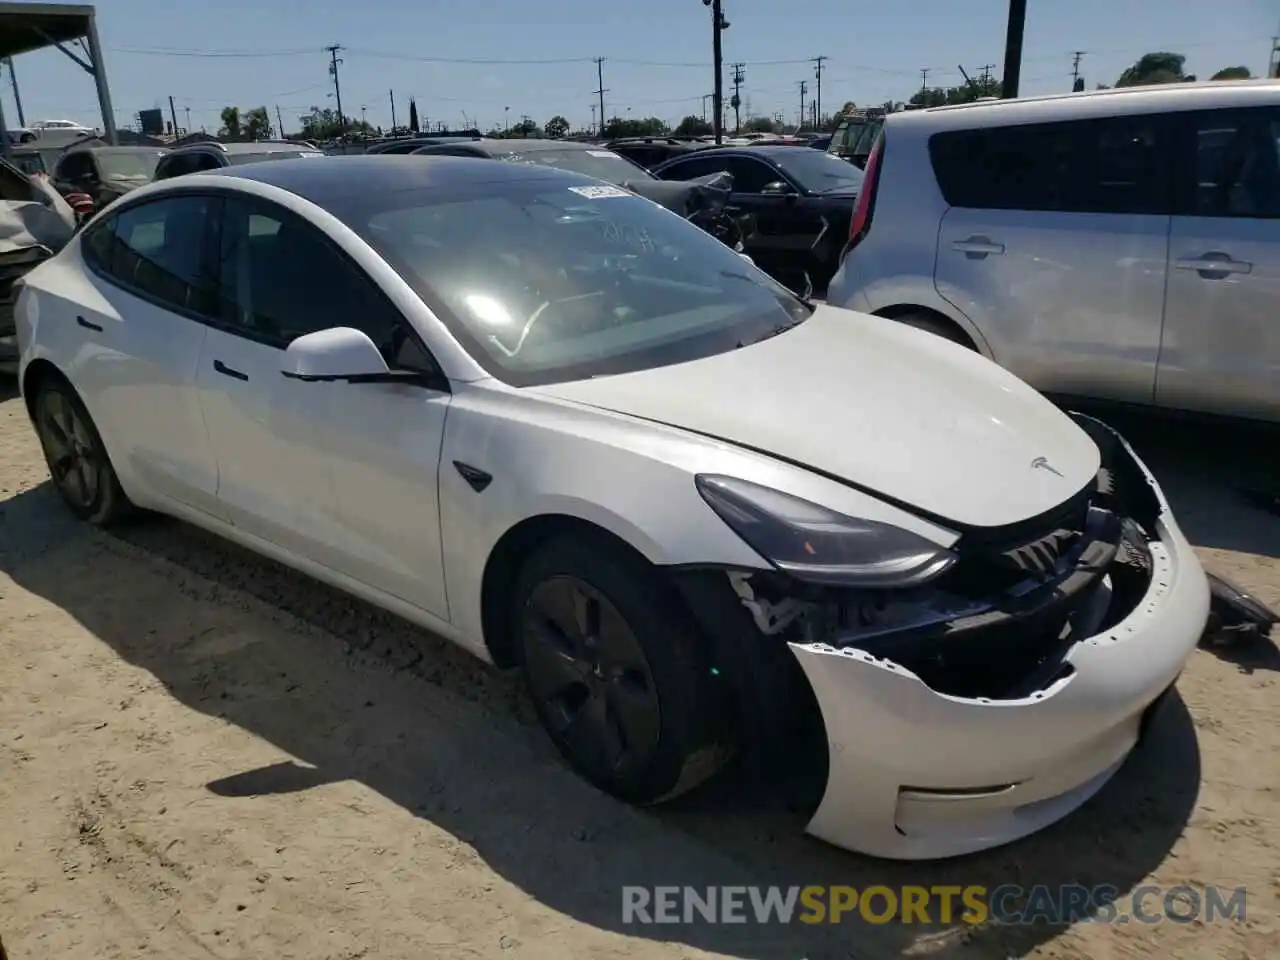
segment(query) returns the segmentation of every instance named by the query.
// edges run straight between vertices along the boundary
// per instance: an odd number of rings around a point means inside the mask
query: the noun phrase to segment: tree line
[[[245,110],[230,105],[221,112],[220,137],[249,139],[266,139],[275,136],[325,141],[346,137],[355,139],[384,135],[382,129],[348,116],[344,121],[334,109],[315,107],[298,119],[299,130],[291,134],[275,130],[265,105]],[[498,138],[553,138],[593,134],[610,139],[626,137],[663,136],[692,137],[710,135],[714,129],[707,117],[690,114],[673,127],[659,117],[608,119],[600,131],[572,130],[567,118],[557,114],[542,125],[524,116],[518,123],[488,130],[486,136]],[[1097,83],[1096,89],[1197,81],[1196,75],[1185,73],[1186,56],[1178,53],[1154,52],[1145,54],[1122,72],[1113,85]],[[905,101],[890,101],[876,105],[892,111],[907,105],[928,107],[964,103],[1002,95],[1002,83],[989,75],[981,75],[957,86],[922,88]],[[781,115],[748,117],[735,132],[794,133],[798,125],[785,121]],[[856,102],[846,101],[837,113],[807,123],[807,128],[832,131],[842,115],[858,110]],[[1251,79],[1251,71],[1243,65],[1223,68],[1209,78],[1215,81]],[[420,133],[415,101],[410,100],[408,124],[388,131],[391,136]],[[1086,77],[1076,77],[1073,88],[1077,92],[1087,89]]]

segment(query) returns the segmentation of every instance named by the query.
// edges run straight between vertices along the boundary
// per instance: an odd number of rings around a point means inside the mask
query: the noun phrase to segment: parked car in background
[[[646,169],[651,170],[673,158],[715,145],[704,141],[662,137],[639,137],[611,140],[604,144],[604,148],[614,151]]]
[[[476,138],[422,147],[412,152],[415,156],[463,156],[482,157],[506,161],[527,162],[568,170],[618,184],[632,180],[653,179],[648,171],[613,151],[599,145],[561,140],[537,139],[522,139]]]
[[[229,142],[207,141],[185,145],[171,150],[159,165],[154,179],[161,180],[193,173],[213,170],[228,166],[258,162],[324,156],[322,151],[305,143],[286,140],[266,140],[246,142]]]
[[[21,389],[57,491],[74,515],[99,525],[122,519],[130,504],[175,515],[407,618],[486,660],[522,671],[535,709],[555,747],[585,779],[629,803],[654,804],[693,789],[741,751],[810,762],[821,788],[807,830],[832,843],[881,857],[919,859],[959,855],[1009,842],[1061,819],[1096,794],[1124,762],[1195,648],[1208,617],[1208,583],[1157,482],[1122,438],[1094,419],[1068,416],[1007,371],[956,345],[877,319],[803,301],[704,233],[616,186],[546,165],[400,156],[237,166],[145,187],[93,221],[58,257],[28,273],[17,307]]]
[[[59,154],[50,176],[61,193],[77,192],[89,195],[96,209],[100,209],[125,193],[151,182],[155,177],[157,166],[168,151],[162,148],[89,145],[73,145]]]
[[[916,326],[973,347],[1045,392],[1280,422],[1280,329],[1276,319],[1280,274],[1280,81],[1265,80],[1140,87],[920,110],[889,116],[868,168],[866,187],[843,263],[827,294],[833,302]]]
[[[858,111],[843,117],[839,120],[826,148],[829,153],[847,161],[861,169],[865,168],[869,155],[883,125],[886,112],[882,110]]]
[[[803,146],[718,147],[679,157],[656,168],[653,174],[665,180],[687,180],[726,170],[734,178],[730,204],[753,217],[755,230],[744,239],[745,251],[761,267],[796,291],[810,286],[821,291],[835,270],[863,179],[861,171],[829,155]]]
[[[410,154],[422,147],[439,145],[456,142],[463,142],[481,138],[469,136],[426,136],[424,137],[406,137],[377,143],[369,147],[365,152],[371,155],[387,154],[392,155]]]

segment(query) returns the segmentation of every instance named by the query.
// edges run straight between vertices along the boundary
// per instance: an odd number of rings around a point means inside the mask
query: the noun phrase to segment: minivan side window
[[[90,267],[110,280],[162,305],[210,317],[214,304],[214,282],[207,253],[216,219],[218,199],[207,196],[175,196],[138,204],[91,225],[82,240],[82,252]]]
[[[1244,110],[1211,111],[1194,115],[1194,155],[1189,166],[1194,175],[1193,194],[1182,206],[1189,215],[1205,217],[1280,219],[1280,108],[1256,108]]]
[[[1162,139],[1162,118],[1150,116],[1122,117],[985,128],[935,134],[929,141],[930,158],[939,187],[948,205],[965,208],[1056,212],[1169,215],[1170,199]]]

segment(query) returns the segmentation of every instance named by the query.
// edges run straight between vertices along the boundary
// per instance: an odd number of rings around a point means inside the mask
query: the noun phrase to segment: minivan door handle
[[[964,240],[952,241],[951,248],[956,251],[964,253],[968,259],[982,259],[989,255],[1003,255],[1005,251],[1005,245],[991,241],[987,236],[972,236]]]
[[[1194,270],[1204,279],[1223,279],[1232,274],[1250,274],[1253,264],[1246,262],[1233,260],[1228,254],[1217,251],[1209,251],[1198,257],[1176,260],[1175,267],[1181,270]]]

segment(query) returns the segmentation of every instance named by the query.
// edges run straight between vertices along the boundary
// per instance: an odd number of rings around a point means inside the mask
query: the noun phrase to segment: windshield
[[[229,162],[233,165],[239,165],[274,160],[294,159],[303,157],[324,156],[322,152],[300,148],[296,150],[281,150],[246,153],[227,154]]]
[[[441,197],[439,188],[359,196],[335,205],[334,211],[401,274],[483,367],[501,380],[519,386],[584,379],[691,361],[749,344],[807,319],[811,308],[717,240],[673,213],[615,186],[536,180],[482,184],[469,192]]]
[[[778,166],[807,191],[818,193],[840,191],[855,192],[862,186],[863,172],[837,156],[811,149],[800,151],[791,151],[780,153],[773,157]]]
[[[147,150],[134,152],[121,152],[101,151],[96,158],[103,177],[110,180],[126,180],[149,181],[153,179],[158,163],[165,152],[157,150]]]
[[[522,153],[515,152],[497,157],[508,161],[533,163],[562,169],[618,184],[637,179],[655,179],[649,172],[614,152],[606,149],[539,150]]]

